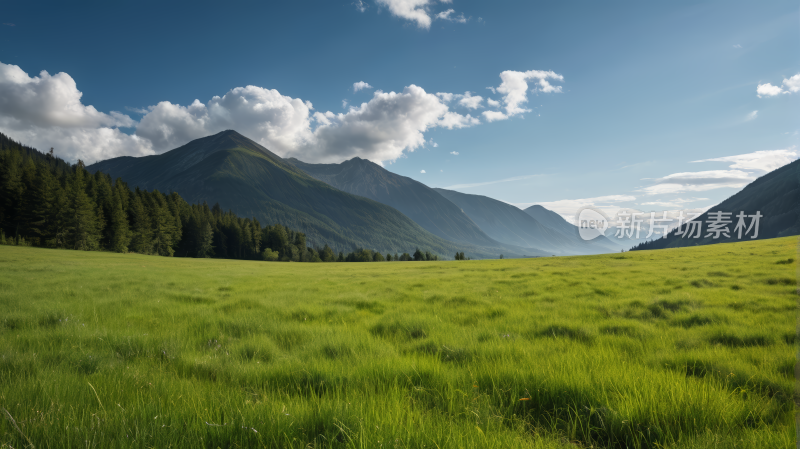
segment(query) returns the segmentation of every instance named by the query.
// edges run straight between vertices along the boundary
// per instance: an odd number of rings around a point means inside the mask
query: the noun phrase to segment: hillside
[[[544,224],[518,208],[509,204],[494,199],[479,195],[472,195],[438,188],[434,190],[455,204],[483,230],[491,237],[498,241],[519,246],[539,248],[556,255],[594,254],[608,252],[603,248],[581,241],[576,242],[574,238],[566,236]]]
[[[559,233],[579,247],[587,248],[591,248],[599,253],[617,252],[624,248],[613,240],[605,236],[599,237],[590,241],[586,241],[581,238],[577,227],[569,223],[560,215],[539,205],[533,205],[523,211],[544,225],[553,230]]]
[[[421,183],[410,178],[392,173],[372,162],[357,157],[339,164],[308,164],[293,158],[286,160],[311,176],[340,190],[374,200],[397,209],[429,232],[453,242],[469,243],[484,246],[496,246],[500,244],[490,237],[459,208],[434,190]]]
[[[304,232],[310,244],[328,244],[337,251],[349,251],[359,247],[374,249],[383,252],[412,252],[418,247],[447,257],[459,250],[480,258],[498,257],[500,250],[449,242],[426,231],[400,212],[381,203],[341,191],[311,177],[260,145],[230,129],[215,135],[199,139],[163,154],[138,158],[121,157],[99,162],[86,168],[91,172],[100,171],[110,174],[112,178],[121,177],[128,185],[165,192],[177,191],[188,202],[219,203],[223,209],[230,209],[240,216],[253,216],[263,223],[279,223]]]
[[[738,221],[736,215],[743,211],[748,215],[761,214],[757,239],[766,239],[800,234],[800,160],[796,160],[757,179],[742,190],[695,219],[703,224],[700,238],[692,238],[676,235],[677,229],[673,231],[663,238],[642,244],[633,249],[644,250],[691,246],[740,241],[734,230]],[[709,214],[716,212],[731,212],[728,238],[721,234],[716,240],[713,236],[707,237]],[[752,232],[745,236],[743,231],[742,240],[751,240]],[[750,226],[750,219],[748,218],[745,225]]]

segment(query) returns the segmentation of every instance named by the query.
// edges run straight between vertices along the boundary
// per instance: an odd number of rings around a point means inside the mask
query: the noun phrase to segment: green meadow
[[[475,261],[356,263],[288,263],[180,258],[0,246],[0,448],[335,447],[364,448],[795,448],[794,370],[796,361],[798,238],[791,238],[595,256]]]

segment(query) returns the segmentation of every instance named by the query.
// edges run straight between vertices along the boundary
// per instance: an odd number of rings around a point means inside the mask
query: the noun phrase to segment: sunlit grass
[[[795,445],[793,400],[797,307],[797,237],[754,242],[596,256],[489,261],[305,264],[169,258],[0,246],[0,408],[0,447],[256,447],[426,447],[789,448]]]

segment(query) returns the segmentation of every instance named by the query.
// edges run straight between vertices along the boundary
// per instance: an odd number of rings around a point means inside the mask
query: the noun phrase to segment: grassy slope
[[[0,420],[0,447],[26,447],[25,437],[39,447],[367,447],[574,447],[569,441],[610,447],[791,448],[795,443],[792,402],[796,308],[797,237],[762,241],[609,255],[519,260],[351,264],[302,264],[183,259],[0,246],[0,405],[8,410],[20,430],[4,415]]]

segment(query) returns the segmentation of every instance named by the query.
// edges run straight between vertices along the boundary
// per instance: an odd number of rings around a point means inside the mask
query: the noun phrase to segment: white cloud
[[[474,96],[468,91],[463,95],[459,95],[460,99],[458,103],[463,106],[469,109],[476,109],[481,107],[481,103],[484,97],[478,96]]]
[[[165,101],[133,111],[144,115],[139,122],[119,112],[103,113],[81,103],[75,81],[64,72],[51,76],[45,72],[33,79],[18,67],[0,63],[0,130],[25,143],[40,148],[55,147],[58,155],[69,160],[84,159],[88,162],[124,155],[138,156],[161,153],[181,146],[192,140],[228,129],[235,129],[279,155],[319,163],[339,162],[357,156],[379,163],[395,160],[425,144],[425,132],[433,128],[459,129],[480,124],[479,118],[451,111],[447,103],[458,99],[458,106],[473,109],[481,107],[483,97],[471,94],[430,93],[412,84],[399,92],[374,92],[370,101],[354,106],[343,100],[342,105],[346,110],[340,113],[315,111],[311,102],[281,94],[276,90],[255,86],[237,87],[204,103],[197,100],[186,106]],[[483,115],[489,121],[505,118],[505,113],[487,110]],[[135,127],[135,134],[120,132],[119,127]],[[359,86],[370,86],[364,82],[354,83],[354,90]]]
[[[772,85],[771,83],[759,84],[757,87],[757,94],[758,98],[776,96],[780,94],[791,94],[800,91],[800,73],[783,80],[782,87]]]
[[[353,91],[356,92],[363,89],[371,89],[374,87],[369,84],[363,81],[358,81],[360,82],[353,83]]]
[[[455,151],[451,151],[453,152],[450,152],[450,154],[457,156],[459,155],[459,152]]]
[[[639,205],[644,206],[655,206],[677,208],[682,208],[683,204],[701,201],[709,201],[709,198],[690,198],[686,199],[680,198],[676,198],[663,201],[654,201],[639,203]]]
[[[286,154],[310,144],[314,141],[314,136],[310,128],[312,119],[310,115],[311,103],[279,94],[277,90],[251,86],[233,88],[221,97],[215,96],[206,105],[197,100],[187,107],[164,102],[157,104],[152,111],[143,117],[135,133],[152,141],[155,151],[162,152],[175,148],[191,140],[219,132],[226,129],[235,129],[246,136],[250,137],[277,154]]]
[[[425,143],[424,132],[431,128],[442,127],[449,129],[466,127],[475,125],[480,122],[469,115],[465,116],[449,111],[447,106],[436,95],[426,92],[420,87],[412,85],[405,88],[402,93],[388,92],[376,92],[371,100],[357,108],[353,107],[345,114],[332,115],[331,124],[320,126],[314,131],[312,144],[300,146],[287,154],[306,161],[321,162],[338,162],[357,156],[378,162],[395,160],[403,155],[405,151],[413,151]]]
[[[757,151],[752,153],[716,158],[693,161],[691,162],[734,162],[729,168],[743,170],[756,170],[764,172],[769,172],[774,170],[794,161],[800,157],[800,153],[793,146],[786,149]]]
[[[792,147],[786,149],[757,151],[752,153],[693,161],[693,163],[708,162],[727,162],[729,170],[713,170],[675,173],[664,177],[653,180],[653,185],[638,189],[646,195],[655,195],[705,191],[722,188],[731,188],[740,189],[756,179],[758,174],[772,171],[796,160],[800,155],[793,145]]]
[[[536,84],[534,91],[540,91],[546,93],[557,93],[562,91],[562,87],[551,85],[548,79],[563,81],[563,76],[551,71],[547,71],[532,70],[527,72],[509,71],[505,71],[500,74],[502,84],[495,91],[504,95],[503,100],[506,111],[505,115],[491,114],[487,114],[487,110],[484,115],[488,121],[501,120],[512,116],[531,111],[522,107],[528,101],[527,97],[528,83],[529,80],[535,80]]]
[[[756,179],[751,174],[740,170],[709,170],[711,171],[689,172],[684,172],[672,174],[655,180],[655,185],[646,187],[638,190],[648,195],[669,194],[675,193],[705,191],[721,188],[741,188]]]
[[[136,122],[126,115],[116,112],[106,114],[98,111],[92,106],[83,105],[81,101],[82,93],[78,90],[74,79],[64,72],[51,75],[44,70],[37,77],[30,77],[19,66],[0,63],[0,115],[6,123],[15,123],[21,126],[84,128],[89,127],[132,127]]]
[[[523,209],[537,204],[559,214],[572,224],[575,216],[581,208],[591,207],[601,211],[607,214],[609,218],[613,217],[621,208],[620,203],[636,201],[636,197],[631,195],[608,195],[599,197],[576,199],[570,199],[546,202],[520,203],[514,203],[515,206]]]
[[[466,23],[467,19],[464,17],[463,13],[457,16],[454,16],[455,11],[453,9],[449,9],[436,14],[435,17],[436,19],[443,20],[451,21],[461,23]]]
[[[437,125],[448,129],[469,127],[480,124],[479,119],[473,117],[469,114],[464,116],[454,112],[446,112],[442,118],[438,121]]]
[[[368,5],[362,0],[356,0],[353,4],[359,12],[365,12],[368,7]]]
[[[500,120],[504,120],[508,118],[508,116],[502,112],[498,111],[486,111],[482,112],[482,114],[487,121],[487,122],[491,122]]]
[[[428,7],[436,0],[376,0],[377,3],[388,8],[391,14],[396,16],[416,23],[419,28],[429,29],[432,20],[428,13]]]
[[[776,96],[782,93],[783,91],[780,87],[771,85],[769,82],[765,84],[759,84],[757,87],[757,96],[760,98],[767,96]]]
[[[735,44],[734,43],[733,48],[741,49],[743,47],[739,44]]]
[[[439,92],[434,95],[438,96],[441,99],[443,103],[448,103],[454,99],[455,95],[451,93],[447,93]]]
[[[154,153],[149,142],[121,132],[118,128],[135,126],[136,121],[119,112],[103,113],[81,102],[82,95],[72,77],[63,72],[52,75],[43,70],[38,76],[31,77],[18,66],[0,63],[0,130],[15,139],[37,148],[44,149],[55,147],[57,155],[69,160],[83,159],[91,162],[106,154],[113,156],[128,155],[140,156]]]
[[[421,174],[425,174],[426,172],[424,169],[420,171]]]
[[[796,74],[788,79],[783,79],[783,86],[786,91],[794,93],[800,91],[800,74]]]
[[[490,98],[487,98],[487,104],[491,107],[496,107],[494,108],[500,107],[500,102],[497,101]]]
[[[758,115],[758,110],[754,110],[746,116],[745,120],[748,121],[754,120]]]
[[[433,19],[444,20],[462,23],[466,23],[467,19],[464,17],[463,13],[456,16],[454,9],[448,9],[431,16],[430,9],[432,5],[436,3],[436,0],[376,0],[377,4],[387,7],[392,15],[414,22],[420,28],[425,29],[429,29]],[[452,0],[440,0],[440,3],[447,4],[452,3]],[[364,9],[359,8],[362,13]]]

